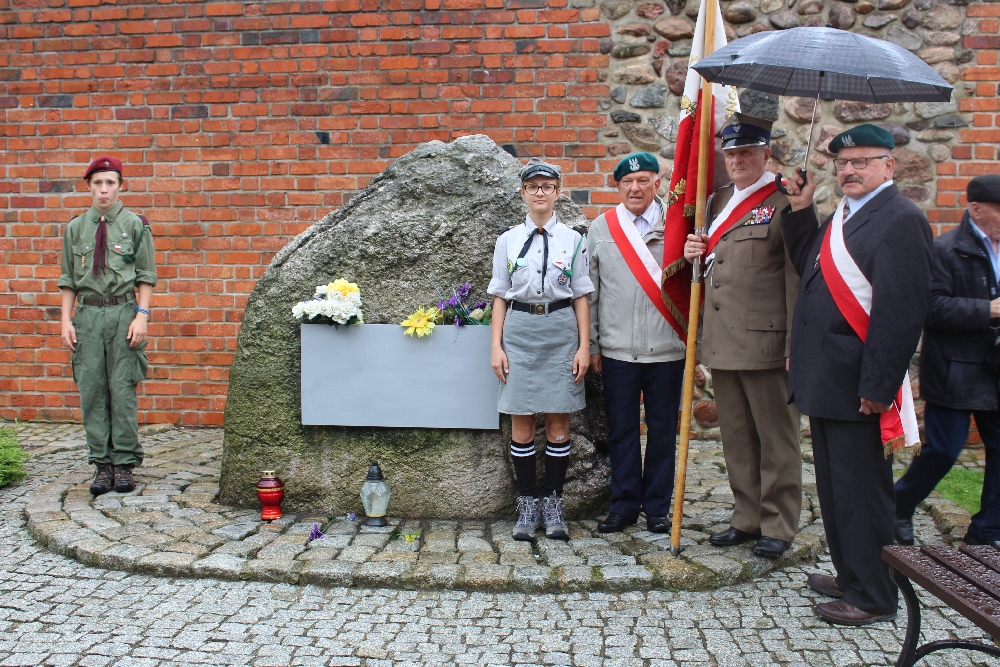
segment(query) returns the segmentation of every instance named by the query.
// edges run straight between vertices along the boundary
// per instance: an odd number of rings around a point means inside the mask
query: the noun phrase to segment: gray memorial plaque
[[[499,383],[490,365],[491,326],[437,326],[431,335],[421,339],[404,335],[400,325],[361,325],[335,329],[326,324],[301,324],[301,404],[303,425],[325,425],[483,429],[498,429],[497,395]]]

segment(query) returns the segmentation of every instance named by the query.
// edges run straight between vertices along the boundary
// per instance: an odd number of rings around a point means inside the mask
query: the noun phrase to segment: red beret
[[[93,173],[103,171],[116,171],[121,178],[123,167],[121,161],[113,157],[107,156],[101,156],[91,162],[83,178],[86,181]]]

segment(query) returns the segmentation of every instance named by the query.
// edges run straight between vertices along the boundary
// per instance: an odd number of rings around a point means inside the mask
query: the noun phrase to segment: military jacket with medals
[[[758,370],[784,368],[788,351],[789,331],[800,280],[786,253],[782,232],[782,210],[788,206],[787,196],[776,192],[749,212],[721,237],[705,263],[706,271],[704,286],[704,319],[700,360],[709,368],[727,370]],[[706,230],[733,196],[736,186],[730,184],[713,193],[707,208]]]
[[[95,249],[98,224],[101,214],[93,207],[70,222],[64,233],[62,248],[62,270],[57,286],[71,288],[83,298],[130,295],[137,282],[156,285],[153,239],[149,228],[144,226],[138,215],[124,208],[120,200],[104,216],[107,222],[106,247],[106,267],[94,274]]]

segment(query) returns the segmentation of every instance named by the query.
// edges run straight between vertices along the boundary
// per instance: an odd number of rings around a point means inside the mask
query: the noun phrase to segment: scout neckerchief
[[[511,274],[518,269],[524,267],[526,263],[525,257],[531,246],[536,235],[542,235],[544,247],[542,276],[543,284],[546,272],[546,267],[548,255],[548,235],[543,228],[537,228],[529,233],[527,239],[515,261],[508,260],[508,273]]]
[[[846,248],[843,232],[845,199],[840,203],[825,233],[820,250],[820,265],[822,274],[838,310],[862,341],[866,341],[872,302],[872,287]],[[880,415],[879,421],[885,456],[902,447],[915,447],[915,452],[919,453],[920,442],[909,376],[906,372],[890,409]]]
[[[712,223],[708,231],[709,239],[706,255],[710,254],[723,235],[730,231],[749,212],[760,205],[769,197],[777,191],[774,174],[766,170],[758,181],[744,189],[735,192],[730,200]]]
[[[629,220],[626,208],[620,203],[617,207],[604,213],[611,235],[633,276],[664,318],[678,333],[682,340],[686,340],[686,333],[669,311],[663,300],[660,287],[661,269],[639,234],[634,224],[623,225],[619,220],[623,217]]]

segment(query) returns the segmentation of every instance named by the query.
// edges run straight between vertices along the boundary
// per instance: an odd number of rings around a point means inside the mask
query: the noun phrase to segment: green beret
[[[872,124],[863,124],[845,131],[835,136],[829,143],[829,151],[836,154],[844,147],[866,146],[886,148],[890,150],[895,148],[895,143],[892,134],[883,128]]]
[[[660,166],[655,156],[647,152],[641,152],[627,156],[621,160],[614,170],[613,175],[616,182],[619,182],[628,174],[639,171],[650,171],[659,174]]]

